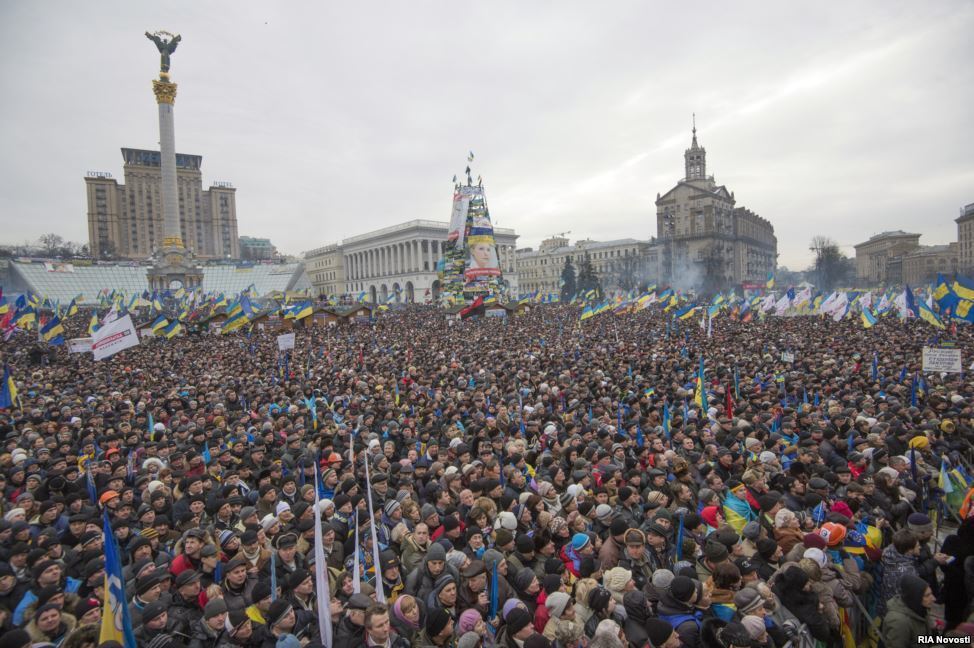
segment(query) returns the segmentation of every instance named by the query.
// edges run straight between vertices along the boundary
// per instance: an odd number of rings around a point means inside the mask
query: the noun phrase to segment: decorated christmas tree
[[[442,299],[445,304],[470,303],[479,296],[499,295],[502,287],[502,275],[491,221],[481,177],[474,185],[469,164],[465,171],[466,183],[454,181],[453,205],[447,242],[441,264],[438,268]],[[468,156],[468,163],[473,161],[473,153]]]

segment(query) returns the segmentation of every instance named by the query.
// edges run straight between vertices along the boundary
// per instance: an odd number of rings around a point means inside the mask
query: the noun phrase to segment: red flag
[[[483,296],[478,296],[472,303],[463,309],[459,313],[461,319],[468,317],[472,312],[478,308],[483,305],[484,300]]]
[[[358,357],[360,368],[364,367],[364,349],[361,345],[360,347],[359,354],[359,359]]]
[[[732,392],[731,387],[729,383],[725,389],[725,395],[726,399],[725,410],[726,410],[725,415],[732,418],[734,415],[734,401],[732,397]]]

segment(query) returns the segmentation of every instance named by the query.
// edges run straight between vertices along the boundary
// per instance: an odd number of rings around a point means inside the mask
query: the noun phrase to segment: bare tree
[[[62,236],[53,233],[49,233],[41,236],[38,240],[38,244],[46,255],[51,256],[56,256],[58,253],[63,251],[65,242]]]
[[[838,244],[831,238],[822,235],[813,237],[809,249],[816,255],[810,273],[814,278],[815,286],[824,291],[831,290],[850,279],[850,274],[852,270],[852,262],[842,253]]]

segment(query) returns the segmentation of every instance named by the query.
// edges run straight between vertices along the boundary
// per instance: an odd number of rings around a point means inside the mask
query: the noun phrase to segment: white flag
[[[373,558],[375,577],[375,587],[376,599],[381,603],[385,603],[386,599],[384,591],[384,585],[382,581],[382,574],[378,539],[372,501],[372,495],[369,471],[370,458],[367,451],[365,459],[365,473],[367,488],[367,499],[373,548]]]
[[[325,648],[332,648],[332,630],[330,608],[330,585],[326,559],[324,554],[322,525],[319,502],[318,470],[316,465],[315,478],[315,535],[314,539],[315,575],[319,628],[322,643]]]
[[[129,314],[105,325],[94,332],[91,350],[96,361],[109,357],[128,348],[139,345],[139,339]]]

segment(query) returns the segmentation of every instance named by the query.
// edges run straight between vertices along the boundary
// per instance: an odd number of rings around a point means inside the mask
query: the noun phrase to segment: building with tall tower
[[[713,175],[707,175],[706,149],[699,145],[694,119],[691,146],[684,152],[685,170],[684,178],[664,194],[657,194],[657,236],[662,252],[660,264],[662,279],[679,287],[713,289],[729,286],[762,283],[777,265],[777,240],[771,223],[748,209],[737,206],[734,193],[716,182]]]
[[[89,249],[96,258],[127,258],[131,259],[172,258],[177,254],[202,259],[234,259],[240,256],[235,204],[235,189],[227,182],[215,182],[205,191],[202,185],[201,156],[175,153],[174,108],[177,86],[169,77],[170,58],[182,37],[166,32],[145,35],[155,44],[161,55],[159,78],[152,81],[158,111],[160,151],[122,148],[125,183],[120,186],[109,173],[89,172],[85,178],[88,200]]]
[[[99,258],[147,259],[162,246],[165,229],[162,194],[161,155],[159,151],[122,148],[124,184],[118,183],[109,172],[89,172],[85,178],[87,192],[89,247],[93,256]],[[238,235],[234,187],[229,182],[215,182],[203,189],[201,168],[202,156],[176,153],[176,176],[179,231],[185,246],[199,259],[213,259],[240,258],[241,253]]]

